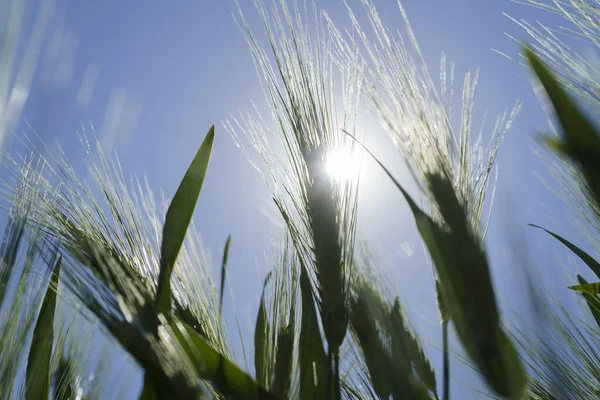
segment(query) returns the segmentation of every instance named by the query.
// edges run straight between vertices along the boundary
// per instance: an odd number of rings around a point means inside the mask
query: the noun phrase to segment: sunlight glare
[[[360,159],[357,155],[347,151],[335,151],[328,154],[326,158],[325,166],[327,174],[334,180],[342,182],[357,178],[360,171]]]

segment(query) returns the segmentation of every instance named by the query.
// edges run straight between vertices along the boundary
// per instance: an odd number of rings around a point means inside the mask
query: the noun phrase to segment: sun
[[[340,182],[345,182],[357,178],[360,172],[361,159],[358,155],[349,151],[337,150],[339,151],[333,151],[328,153],[325,159],[325,169],[328,175],[334,180]]]

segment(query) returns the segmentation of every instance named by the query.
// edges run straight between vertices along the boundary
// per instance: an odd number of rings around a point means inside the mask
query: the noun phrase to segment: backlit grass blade
[[[52,353],[54,334],[54,318],[56,302],[56,292],[59,280],[59,275],[62,259],[62,255],[58,260],[53,270],[33,333],[32,341],[26,371],[26,400],[47,400],[50,392],[50,364]]]
[[[224,288],[227,272],[227,267],[228,257],[231,240],[231,236],[228,236],[225,246],[222,263],[221,270],[220,296],[219,301],[219,312],[222,316],[223,297],[224,293]]]
[[[554,233],[542,227],[532,224],[528,224],[531,226],[542,230],[546,232],[561,242],[575,254],[595,273],[598,278],[600,278],[600,263],[598,262],[592,257],[587,253],[580,248],[569,241]]]
[[[169,314],[171,307],[171,295],[170,278],[177,256],[182,245],[204,180],[212,149],[214,138],[214,126],[212,126],[187,171],[167,211],[163,232],[160,261],[160,271],[158,281],[156,304],[158,314]]]
[[[599,328],[600,326],[600,299],[598,295],[584,292],[581,292],[581,295],[584,297],[592,315]],[[588,283],[584,278],[579,275],[577,275],[578,280],[580,285],[584,285]]]
[[[524,51],[529,63],[545,90],[553,106],[562,128],[562,144],[560,148],[564,154],[578,165],[597,203],[600,204],[600,136],[590,121],[579,109],[569,97],[556,78],[532,50],[526,47]]]
[[[175,319],[170,325],[177,339],[188,355],[201,379],[205,379],[209,381],[228,399],[263,399],[267,400],[276,399],[248,375],[238,367],[210,346],[204,339],[197,334],[195,330],[184,323]]]
[[[255,348],[254,361],[257,382],[265,387],[269,387],[270,383],[268,378],[269,374],[267,368],[270,358],[270,351],[268,339],[270,335],[270,326],[269,326],[265,303],[265,290],[271,276],[270,272],[265,279],[255,328],[254,337],[254,344]]]
[[[595,294],[600,294],[600,282],[596,282],[598,283],[588,283],[577,285],[567,287],[572,290],[584,293]]]

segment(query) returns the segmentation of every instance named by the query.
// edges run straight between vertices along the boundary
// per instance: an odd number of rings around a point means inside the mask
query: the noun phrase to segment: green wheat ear
[[[482,374],[491,388],[500,395],[518,398],[524,393],[526,384],[526,374],[517,352],[502,329],[490,275],[488,262],[481,238],[475,234],[465,207],[458,198],[453,185],[446,175],[438,174],[427,174],[426,179],[429,184],[429,189],[438,207],[443,223],[436,222],[421,209],[378,158],[361,143],[357,141],[382,169],[399,190],[409,205],[420,234],[425,243],[437,272],[445,306],[454,323],[460,340],[470,358]]]
[[[314,5],[304,13],[296,2],[276,2],[274,10],[268,9],[262,1],[256,1],[256,6],[267,37],[268,48],[262,48],[245,20],[239,4],[240,25],[249,47],[277,129],[271,131],[260,116],[244,115],[242,121],[232,119],[226,126],[236,138],[238,130],[248,137],[265,164],[261,172],[269,184],[278,207],[289,231],[304,271],[301,275],[302,310],[308,310],[307,288],[302,285],[307,282],[316,302],[325,340],[327,356],[324,366],[316,365],[304,374],[326,371],[313,386],[313,393],[326,393],[329,387],[336,399],[341,395],[342,378],[340,363],[340,351],[348,330],[347,304],[355,235],[358,177],[338,184],[325,171],[325,158],[329,152],[352,150],[352,144],[339,129],[353,130],[356,112],[362,85],[360,74],[361,64],[357,62],[341,67],[342,90],[337,90],[336,62],[331,51],[332,42],[321,15]],[[300,352],[309,351],[308,358],[314,358],[311,362],[321,362],[319,344],[305,348],[300,347]],[[311,319],[303,319],[300,341],[306,339],[302,332],[309,330],[317,335],[319,331],[305,325],[313,323]],[[308,388],[314,379],[306,375],[301,378],[301,387]],[[342,95],[342,107],[335,102],[338,94]]]
[[[595,199],[596,203],[600,208],[600,136],[590,120],[584,115],[570,98],[552,73],[536,55],[533,51],[526,47],[524,51],[531,67],[542,84],[552,104],[561,127],[562,142],[555,142],[554,147],[577,165],[586,181],[587,186]]]

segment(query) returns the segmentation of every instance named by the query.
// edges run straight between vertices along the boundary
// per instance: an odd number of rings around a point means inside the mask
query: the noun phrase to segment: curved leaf
[[[251,377],[213,348],[200,336],[196,332],[193,328],[182,322],[174,319],[170,326],[179,342],[188,355],[200,378],[210,381],[226,398],[237,399],[276,399],[274,397],[254,381]]]
[[[556,234],[542,227],[532,224],[528,225],[542,230],[546,232],[558,240],[571,250],[575,254],[595,273],[598,278],[600,278],[600,264],[596,260],[583,250],[567,240]]]
[[[171,295],[170,278],[177,257],[184,240],[204,180],[212,149],[214,138],[214,126],[212,126],[194,158],[178,188],[168,209],[163,230],[163,235],[161,247],[160,270],[158,281],[156,304],[158,314],[168,314],[171,309]]]

